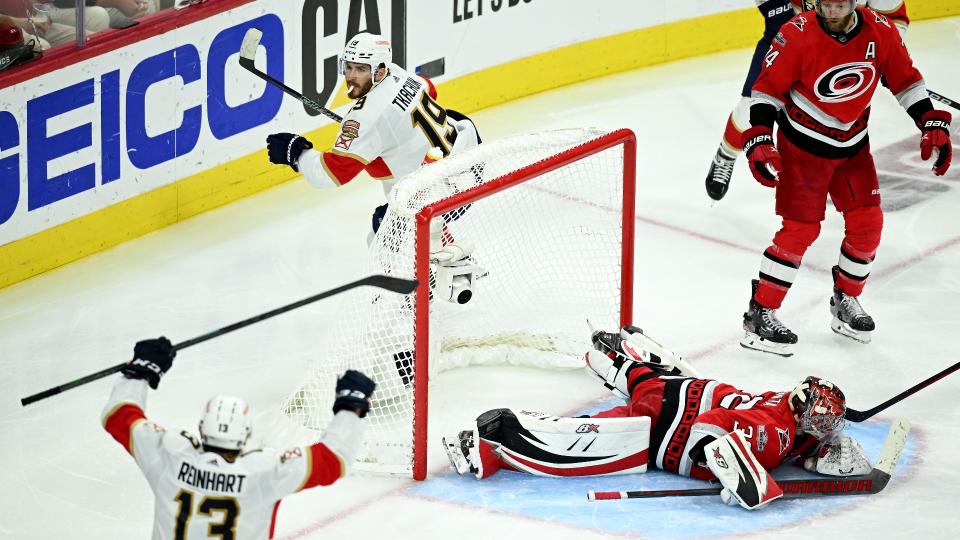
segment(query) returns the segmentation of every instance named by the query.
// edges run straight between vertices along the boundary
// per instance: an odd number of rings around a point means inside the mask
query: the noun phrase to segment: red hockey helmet
[[[846,406],[844,393],[832,383],[815,376],[809,376],[790,393],[790,405],[797,420],[797,427],[798,431],[822,438],[831,433],[840,431],[844,428]]]

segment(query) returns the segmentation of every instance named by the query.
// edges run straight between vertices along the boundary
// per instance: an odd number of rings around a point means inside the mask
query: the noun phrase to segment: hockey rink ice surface
[[[829,328],[830,268],[837,262],[843,222],[832,208],[779,315],[800,337],[796,356],[786,359],[740,348],[741,319],[762,254],[780,223],[773,213],[773,192],[754,181],[740,158],[727,198],[712,206],[702,185],[728,113],[737,99],[752,51],[740,50],[616,75],[538,95],[472,115],[485,139],[566,127],[632,128],[639,138],[636,253],[635,324],[694,363],[703,374],[751,391],[789,389],[810,373],[838,383],[854,409],[868,409],[955,362],[960,323],[960,154],[946,177],[936,179],[919,160],[919,131],[885,88],[875,98],[870,133],[887,211],[882,243],[862,303],[879,325],[872,344],[862,345],[833,334]],[[136,340],[165,335],[178,342],[360,277],[371,211],[382,199],[380,187],[367,180],[323,193],[298,180],[0,291],[0,539],[129,539],[150,537],[153,495],[131,459],[100,427],[99,416],[111,384],[102,380],[22,409],[18,399],[129,359]],[[586,491],[699,487],[705,484],[662,473],[601,478],[549,479],[503,472],[483,483],[450,471],[439,438],[468,427],[479,413],[494,407],[524,408],[558,414],[581,414],[618,403],[584,371],[552,371],[514,367],[476,367],[443,372],[431,382],[429,478],[424,483],[396,477],[352,475],[331,487],[311,490],[285,499],[278,514],[277,538],[532,538],[585,540],[603,538],[875,538],[950,539],[957,537],[960,373],[939,382],[864,423],[848,425],[874,461],[891,420],[902,415],[913,423],[911,438],[889,485],[878,495],[778,501],[759,513],[727,507],[716,497],[587,502]],[[203,402],[216,392],[246,396],[255,412],[275,411],[303,379],[325,329],[335,320],[338,303],[333,298],[181,352],[158,391],[149,393],[147,415],[170,430],[195,429]],[[960,100],[960,77],[955,68],[960,42],[960,17],[912,24],[906,41],[931,90]],[[790,467],[779,476],[803,474]]]

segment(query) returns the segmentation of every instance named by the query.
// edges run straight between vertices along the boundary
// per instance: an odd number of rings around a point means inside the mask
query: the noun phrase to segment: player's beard
[[[355,84],[347,83],[348,97],[351,99],[356,100],[362,97],[368,93],[371,89],[373,85],[371,79],[361,86]]]
[[[829,31],[837,34],[846,33],[852,25],[853,21],[854,13],[851,13],[843,17],[837,18],[824,18],[824,24]]]

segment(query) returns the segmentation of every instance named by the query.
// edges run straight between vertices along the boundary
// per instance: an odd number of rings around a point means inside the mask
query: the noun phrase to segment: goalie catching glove
[[[809,471],[832,476],[851,476],[868,474],[873,468],[862,447],[855,438],[843,435],[839,435],[828,439],[821,442],[816,449],[813,456],[805,459],[803,463],[804,468]]]

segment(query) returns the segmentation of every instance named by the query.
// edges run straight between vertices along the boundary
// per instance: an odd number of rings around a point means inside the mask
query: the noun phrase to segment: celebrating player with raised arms
[[[369,409],[375,384],[362,373],[348,370],[337,382],[334,416],[321,441],[309,446],[291,448],[282,453],[267,449],[246,448],[251,432],[251,415],[247,403],[241,398],[219,395],[208,400],[199,423],[199,440],[187,431],[172,434],[146,418],[144,411],[148,385],[155,390],[164,373],[170,369],[176,352],[166,337],[137,342],[133,359],[119,374],[103,414],[103,426],[133,457],[153,490],[155,498],[153,540],[180,540],[190,538],[266,539],[272,537],[277,508],[284,496],[312,487],[331,484],[343,476],[358,450],[362,435],[361,420]]]
[[[356,102],[342,120],[341,129],[331,149],[323,152],[312,150],[313,144],[302,136],[288,133],[273,134],[267,138],[270,161],[276,164],[285,164],[302,173],[311,184],[318,188],[330,188],[348,183],[364,170],[376,180],[383,181],[384,193],[389,193],[396,180],[415,171],[424,163],[477,145],[480,141],[477,129],[469,118],[455,111],[446,109],[437,102],[437,91],[430,80],[405,70],[393,63],[390,42],[385,37],[368,33],[361,33],[348,40],[339,61],[340,71],[348,85],[348,96]],[[373,216],[373,231],[377,230],[386,210],[384,205],[376,209]],[[427,155],[433,149],[438,149],[442,156]]]
[[[820,233],[828,195],[844,220],[845,229],[837,266],[833,266],[833,294],[830,301],[832,331],[867,344],[876,325],[859,302],[879,246],[883,221],[877,172],[870,150],[867,126],[872,98],[882,79],[919,129],[920,158],[932,161],[932,170],[937,176],[945,174],[951,163],[950,113],[934,109],[920,72],[915,68],[895,24],[883,14],[856,6],[854,0],[819,0],[815,10],[795,16],[777,34],[752,91],[751,126],[743,135],[744,149],[753,175],[763,185],[775,188],[776,210],[783,224],[762,256],[758,280],[754,280],[748,309],[742,318],[745,334],[740,343],[745,347],[787,356],[799,338],[775,316],[799,270],[804,253]],[[780,126],[775,142],[773,136],[774,122]]]
[[[586,354],[587,369],[628,403],[588,417],[565,418],[525,411],[495,409],[478,416],[476,427],[443,440],[449,459],[458,473],[485,478],[504,468],[544,476],[588,476],[646,472],[647,465],[696,479],[718,479],[725,489],[720,493],[724,502],[758,510],[783,494],[768,472],[784,463],[798,458],[806,469],[831,476],[865,475],[872,467],[858,441],[842,434],[846,407],[844,395],[834,384],[810,375],[791,391],[747,393],[727,384],[696,377],[690,365],[630,325],[618,333],[595,332],[593,336],[594,349]]]
[[[706,190],[709,197],[715,200],[721,200],[728,190],[735,161],[742,151],[742,133],[750,127],[750,98],[752,87],[760,72],[764,59],[780,27],[796,14],[814,9],[814,2],[809,0],[756,0],[757,7],[764,18],[764,32],[756,46],[746,79],[743,86],[741,99],[728,118],[720,145],[711,164],[706,180]],[[909,20],[903,0],[858,0],[858,4],[883,15],[896,26],[902,35],[906,32]]]

